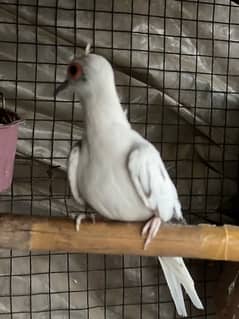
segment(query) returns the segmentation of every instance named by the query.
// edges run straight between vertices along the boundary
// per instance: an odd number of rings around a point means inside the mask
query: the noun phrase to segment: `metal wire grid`
[[[169,167],[174,166],[173,174],[185,209],[189,212],[188,219],[193,222],[195,214],[221,222],[222,215],[208,204],[214,196],[221,204],[227,195],[224,185],[233,181],[218,176],[207,166],[205,175],[196,177],[194,169],[198,164],[195,151],[200,144],[207,145],[207,159],[213,150],[211,142],[198,140],[197,130],[191,130],[191,136],[184,135],[183,142],[180,136],[188,126],[180,113],[180,103],[185,104],[185,95],[193,97],[194,116],[190,126],[200,130],[195,113],[208,110],[208,105],[201,104],[200,97],[210,92],[210,104],[214,112],[223,112],[225,116],[220,125],[213,123],[213,113],[209,113],[208,137],[214,137],[215,126],[221,130],[223,138],[220,142],[223,149],[220,165],[223,173],[225,161],[231,162],[226,156],[226,147],[238,147],[237,142],[229,143],[227,139],[228,129],[232,134],[237,125],[228,125],[228,97],[223,109],[215,103],[213,94],[239,94],[235,90],[229,93],[230,79],[236,80],[238,75],[233,73],[229,61],[237,61],[237,57],[230,54],[230,47],[238,45],[237,39],[231,39],[231,24],[234,28],[239,25],[234,18],[239,16],[237,5],[233,2],[217,1],[174,1],[179,13],[174,17],[168,13],[169,1],[68,1],[39,1],[0,2],[0,8],[14,16],[13,20],[4,15],[0,15],[0,27],[8,30],[15,29],[15,34],[7,33],[0,40],[0,62],[4,75],[0,80],[0,84],[6,96],[7,105],[22,114],[30,128],[29,134],[21,134],[19,140],[20,146],[27,142],[31,152],[21,152],[17,155],[15,178],[10,192],[1,194],[0,210],[20,213],[56,215],[62,207],[67,214],[69,193],[65,174],[60,170],[51,168],[57,165],[65,165],[66,155],[77,136],[76,126],[82,125],[77,107],[78,101],[69,94],[69,101],[43,95],[44,90],[53,92],[56,83],[63,79],[62,75],[68,61],[58,54],[65,48],[75,56],[85,44],[84,39],[90,39],[94,50],[109,58],[122,73],[128,75],[128,79],[117,78],[118,89],[123,99],[123,105],[128,108],[128,115],[132,125],[156,145],[160,150]],[[11,251],[1,253],[0,267],[1,271],[0,318],[108,318],[176,318],[175,311],[160,269],[154,259],[122,256],[101,256],[78,254],[31,254]],[[205,306],[205,312],[198,312],[189,305],[189,318],[215,318],[213,303],[213,291],[218,271],[218,265],[192,261],[190,268]],[[162,78],[161,99],[153,102],[152,97],[155,93],[153,74],[154,70]],[[170,92],[177,102],[173,107],[174,116],[169,117],[166,109],[169,105],[167,96]],[[226,89],[213,91],[215,76],[222,77]],[[70,125],[69,137],[62,137],[59,133],[62,121]],[[202,71],[198,64],[199,57],[210,60],[211,68]],[[203,75],[209,79],[209,87],[199,87],[196,80]],[[191,149],[190,158],[184,159],[180,150],[186,143]],[[168,24],[173,20],[178,21],[178,33],[169,33]],[[212,29],[209,39],[199,29],[200,22]],[[217,39],[214,33],[217,27],[225,26],[225,37]],[[183,47],[188,40],[195,44],[195,52],[184,52]],[[199,52],[202,41],[212,47],[211,54]],[[162,31],[152,32],[153,19],[160,19]],[[193,75],[194,85],[190,87],[184,84],[185,75]],[[159,67],[152,66],[153,55],[160,55],[162,63]],[[227,12],[228,20],[217,20],[218,10]],[[183,33],[185,25],[194,28],[194,36]],[[184,17],[184,8],[196,12],[192,18]],[[51,41],[46,41],[42,35],[42,29],[52,34]],[[189,57],[195,57],[195,63],[192,69],[186,67]],[[216,48],[219,44],[225,47],[224,55],[218,55]],[[38,115],[47,107],[50,116],[46,119]],[[46,24],[39,18],[49,13],[52,17]],[[170,67],[170,57],[178,61],[177,69]],[[225,66],[222,72],[213,62],[220,60]],[[195,183],[202,183],[203,193],[195,191]],[[119,55],[127,61],[126,68],[119,64]],[[175,50],[167,45],[170,38],[176,42]],[[49,78],[42,77],[41,68],[47,68]],[[182,173],[181,163],[187,161],[188,169]],[[178,78],[174,85],[167,79],[172,75]],[[47,137],[37,134],[45,129],[50,132]],[[183,193],[183,187],[189,183],[190,193]],[[159,46],[151,47],[154,37],[158,40]],[[67,108],[64,118],[57,112]],[[33,92],[31,97],[24,95],[24,90]],[[238,108],[230,109],[237,118]],[[22,111],[21,104],[26,104],[27,113]],[[137,45],[136,38],[142,38],[141,44]],[[23,19],[24,11],[31,15]],[[237,185],[237,172],[233,178]],[[62,38],[62,32],[70,41]],[[138,95],[143,97],[140,101],[136,100]],[[125,40],[130,47],[123,46]],[[232,164],[238,165],[233,157]],[[31,72],[25,72],[27,65]],[[198,204],[203,196],[202,206]],[[89,16],[88,23],[83,17]]]

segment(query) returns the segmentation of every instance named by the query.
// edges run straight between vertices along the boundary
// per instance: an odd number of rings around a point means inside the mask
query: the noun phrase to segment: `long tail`
[[[195,307],[199,309],[203,309],[203,306],[199,298],[195,289],[194,282],[184,263],[183,259],[179,257],[158,257],[164,273],[171,294],[175,304],[177,311],[180,316],[186,317],[187,315],[183,294],[182,287],[183,286],[186,292],[190,298]]]

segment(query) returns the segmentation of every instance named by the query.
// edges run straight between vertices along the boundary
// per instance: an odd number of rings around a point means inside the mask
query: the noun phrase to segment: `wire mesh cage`
[[[10,190],[0,194],[0,212],[35,215],[67,215],[87,208],[77,206],[71,197],[65,172],[67,158],[73,143],[81,137],[84,127],[79,100],[69,91],[56,98],[54,92],[56,85],[64,80],[66,66],[73,57],[82,54],[87,43],[91,43],[93,51],[106,57],[114,66],[117,88],[123,106],[133,127],[155,145],[159,150],[171,176],[176,184],[186,219],[191,223],[206,222],[219,224],[226,222],[238,223],[233,216],[226,213],[238,191],[238,80],[239,70],[238,58],[239,40],[239,8],[236,3],[228,0],[183,1],[171,0],[106,0],[70,1],[50,0],[10,0],[0,2],[0,90],[6,96],[6,106],[20,115],[25,121],[20,130],[15,167],[14,180]],[[17,251],[0,251],[0,319],[91,318],[177,318],[176,312],[160,268],[156,259],[143,257],[55,253],[29,253]],[[187,261],[189,267],[205,307],[205,311],[198,311],[187,302],[189,318],[216,318],[214,300],[214,294],[221,264],[204,261]]]

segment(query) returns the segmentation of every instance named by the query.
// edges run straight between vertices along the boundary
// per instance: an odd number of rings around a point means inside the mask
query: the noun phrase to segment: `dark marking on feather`
[[[163,170],[160,165],[158,165],[160,172],[164,180],[166,180],[165,172]]]

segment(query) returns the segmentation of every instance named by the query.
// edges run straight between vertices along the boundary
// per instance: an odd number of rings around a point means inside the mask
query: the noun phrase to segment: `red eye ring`
[[[75,62],[71,64],[68,67],[67,73],[70,78],[74,80],[76,80],[80,78],[80,77],[83,73],[82,67],[79,63]]]

